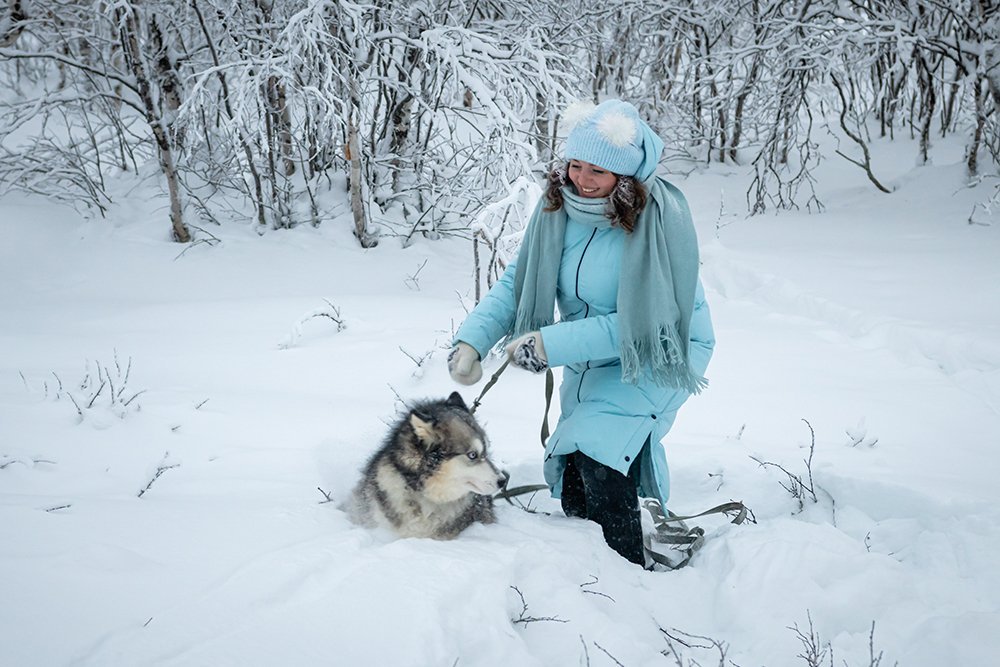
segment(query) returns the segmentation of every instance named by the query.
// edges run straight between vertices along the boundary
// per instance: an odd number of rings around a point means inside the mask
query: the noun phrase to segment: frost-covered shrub
[[[56,401],[68,400],[74,408],[80,423],[89,420],[100,426],[107,426],[110,422],[103,417],[110,416],[123,420],[127,415],[142,409],[138,399],[146,390],[136,390],[130,383],[132,367],[131,356],[123,364],[116,351],[110,363],[103,363],[99,360],[92,361],[88,359],[85,363],[83,378],[71,384],[66,384],[58,374],[52,373],[52,380],[46,379],[42,381],[42,390],[46,399],[51,398]],[[22,374],[26,387],[30,390],[30,386]]]

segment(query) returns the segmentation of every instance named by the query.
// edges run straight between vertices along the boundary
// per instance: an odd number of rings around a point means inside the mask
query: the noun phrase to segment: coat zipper
[[[584,318],[589,317],[589,304],[580,297],[579,290],[580,274],[582,263],[589,246],[595,237],[598,230],[595,227],[590,238],[584,248],[581,254],[576,272],[575,289],[575,294],[577,298],[585,304],[585,309]],[[590,361],[586,361],[586,367],[580,375],[577,391],[577,401],[580,402],[580,394],[585,373],[590,370]]]

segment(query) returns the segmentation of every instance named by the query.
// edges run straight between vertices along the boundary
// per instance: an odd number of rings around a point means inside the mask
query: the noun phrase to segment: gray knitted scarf
[[[689,209],[682,193],[673,185],[656,176],[645,182],[649,192],[646,205],[638,217],[634,231],[625,236],[617,300],[622,380],[633,384],[647,376],[657,384],[699,393],[708,382],[691,369],[689,362],[689,331],[697,284],[699,261],[697,240]],[[564,206],[555,211],[545,211],[539,204],[529,222],[518,256],[514,285],[516,312],[512,338],[554,323],[556,286],[567,217],[592,224],[601,220],[610,225],[605,215],[607,200],[581,198],[565,187]]]

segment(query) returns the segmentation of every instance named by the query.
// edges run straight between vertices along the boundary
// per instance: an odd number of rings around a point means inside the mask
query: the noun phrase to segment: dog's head
[[[426,402],[418,405],[410,411],[407,422],[413,433],[415,446],[419,453],[421,468],[425,474],[424,491],[430,500],[441,503],[455,501],[470,493],[491,494],[506,485],[507,476],[497,469],[489,458],[487,437],[460,395],[454,391],[446,400]]]

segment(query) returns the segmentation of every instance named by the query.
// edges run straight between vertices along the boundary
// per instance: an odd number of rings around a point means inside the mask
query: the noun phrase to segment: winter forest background
[[[572,98],[621,97],[635,102],[668,144],[665,162],[687,171],[699,163],[732,163],[753,172],[745,203],[749,214],[791,208],[821,209],[812,174],[820,158],[847,160],[866,172],[873,188],[889,191],[871,167],[870,138],[904,136],[918,139],[916,161],[927,163],[932,137],[958,135],[965,141],[968,178],[994,177],[1000,153],[996,105],[1000,100],[997,3],[992,0],[721,0],[717,2],[610,0],[605,2],[460,0],[361,3],[324,0],[46,2],[10,0],[0,26],[0,76],[11,93],[0,98],[0,187],[41,193],[103,215],[113,199],[106,182],[115,173],[139,172],[154,157],[169,196],[171,232],[177,241],[212,240],[208,225],[249,219],[262,229],[321,224],[330,217],[322,193],[348,182],[355,234],[365,247],[376,243],[379,236],[478,232],[488,248],[509,219],[495,204],[551,164],[560,112]],[[836,155],[820,155],[818,140],[832,130],[837,135]]]
[[[1000,3],[996,0],[433,0],[356,2],[328,0],[0,0],[0,665],[515,665],[723,667],[987,667],[1000,655],[1000,519],[995,490],[1000,461]],[[498,507],[498,523],[473,526],[453,541],[402,539],[351,525],[339,509],[365,460],[409,401],[453,392],[445,361],[455,329],[508,262],[563,139],[558,116],[571,100],[616,97],[634,102],[667,143],[660,170],[688,197],[699,236],[702,279],[719,339],[705,392],[685,405],[667,439],[673,510],[690,514],[730,500],[744,500],[756,521],[737,526],[718,516],[700,519],[707,540],[689,566],[674,572],[646,573],[611,553],[594,524],[566,519],[546,493]],[[478,410],[497,459],[516,485],[541,482],[538,430],[543,406],[541,377],[507,371]],[[493,353],[483,361],[487,378],[501,363]],[[470,403],[485,383],[459,390]]]

